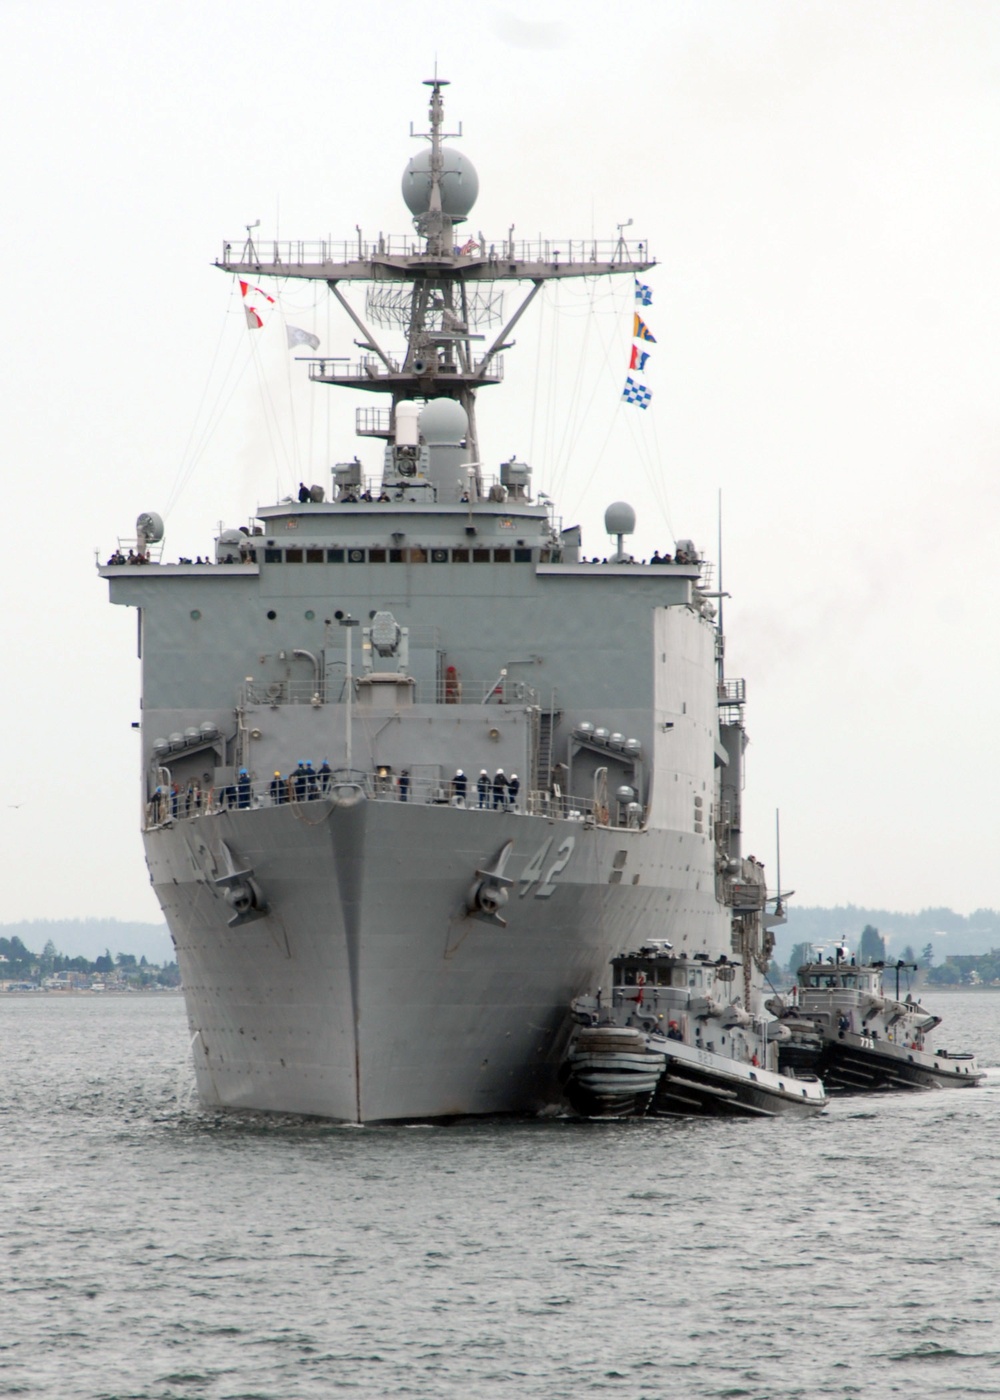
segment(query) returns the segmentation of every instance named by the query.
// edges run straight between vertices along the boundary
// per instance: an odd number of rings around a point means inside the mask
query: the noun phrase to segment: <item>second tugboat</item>
[[[824,1087],[814,1073],[779,1068],[779,1044],[791,1034],[782,1024],[750,1013],[736,986],[740,972],[750,981],[750,970],[722,954],[713,960],[705,954],[675,955],[668,940],[659,940],[612,959],[612,991],[608,1002],[600,989],[596,995],[579,997],[572,1002],[573,1017],[580,1026],[572,1041],[563,1068],[565,1094],[573,1107],[584,1115],[609,1117],[694,1115],[757,1116],[816,1113],[825,1107]]]
[[[977,1087],[985,1077],[973,1054],[933,1047],[931,1036],[942,1020],[915,1001],[910,993],[900,1000],[900,973],[915,970],[915,965],[900,961],[887,965],[882,962],[858,965],[845,947],[838,946],[833,957],[800,966],[790,1002],[774,997],[767,1005],[789,1033],[779,1047],[779,1066],[785,1072],[815,1071],[831,1090],[860,1091]],[[895,995],[887,995],[884,986],[884,972],[895,971]]]

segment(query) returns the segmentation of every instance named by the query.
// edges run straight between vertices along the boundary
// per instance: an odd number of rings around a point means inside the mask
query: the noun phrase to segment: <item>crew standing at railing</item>
[[[520,782],[516,774],[513,772],[507,782],[508,806],[512,809],[516,809],[516,804],[520,786]]]
[[[295,800],[300,802],[306,800],[308,788],[308,777],[304,760],[299,760],[291,781]]]
[[[240,768],[237,783],[237,806],[241,809],[248,809],[251,805],[251,781],[247,768]]]
[[[318,787],[318,779],[313,767],[312,760],[307,760],[305,766],[307,790],[307,796],[308,800],[313,800],[319,796]]]
[[[410,786],[410,775],[408,770],[401,770],[398,782],[399,800],[403,802],[408,801],[408,797]]]
[[[493,810],[506,808],[506,789],[507,783],[505,775],[502,768],[497,768],[492,787],[493,799]]]
[[[328,761],[325,757],[316,775],[318,783],[320,796],[325,796],[329,793],[332,783],[332,771]]]
[[[280,770],[275,770],[269,787],[271,801],[273,805],[282,805],[287,802],[287,790],[285,781],[282,777]]]
[[[486,769],[482,769],[477,782],[478,805],[480,809],[484,809],[488,807],[489,803],[490,781],[488,773]]]
[[[462,769],[458,768],[455,773],[452,783],[452,788],[455,805],[464,807],[466,804],[468,785],[468,780]]]

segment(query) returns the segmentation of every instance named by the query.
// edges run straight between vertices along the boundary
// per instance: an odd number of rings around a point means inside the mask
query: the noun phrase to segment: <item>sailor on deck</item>
[[[498,768],[492,784],[493,800],[493,809],[505,809],[506,805],[506,791],[507,781],[502,768]]]
[[[477,783],[478,803],[479,809],[484,809],[488,807],[489,794],[491,785],[487,770],[485,768],[481,770]]]
[[[458,768],[455,773],[452,783],[453,796],[455,805],[463,807],[466,805],[466,801],[468,786],[468,780],[462,769]]]

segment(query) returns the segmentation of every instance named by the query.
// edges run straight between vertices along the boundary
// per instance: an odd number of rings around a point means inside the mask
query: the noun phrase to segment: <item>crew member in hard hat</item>
[[[488,803],[490,788],[491,784],[487,770],[482,768],[477,782],[478,804],[479,808],[484,809],[488,807]]]
[[[295,799],[300,802],[306,800],[308,788],[308,776],[304,760],[299,760],[292,778],[292,785]]]
[[[283,805],[287,800],[287,792],[286,785],[279,770],[275,770],[269,788],[271,800],[273,805]]]
[[[457,768],[452,783],[452,788],[455,805],[464,807],[466,803],[468,784],[468,780],[462,769]]]
[[[506,778],[502,768],[497,768],[492,787],[493,797],[493,809],[504,809],[506,806]]]
[[[328,759],[324,758],[320,767],[316,775],[320,794],[325,796],[329,793],[332,782],[332,771],[330,767]]]
[[[511,809],[516,809],[516,804],[520,786],[520,782],[516,773],[512,773],[510,777],[507,781],[508,804]]]
[[[247,768],[240,768],[237,783],[237,806],[242,809],[250,808],[251,803],[251,781]]]

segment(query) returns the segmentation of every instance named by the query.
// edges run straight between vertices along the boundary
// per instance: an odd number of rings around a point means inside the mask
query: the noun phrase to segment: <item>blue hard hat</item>
[[[245,768],[241,768],[239,771],[240,776],[245,776],[247,775],[247,771]]]

